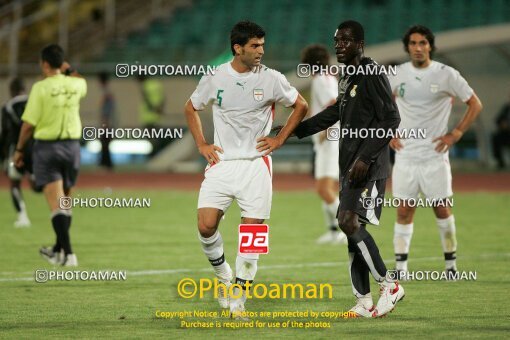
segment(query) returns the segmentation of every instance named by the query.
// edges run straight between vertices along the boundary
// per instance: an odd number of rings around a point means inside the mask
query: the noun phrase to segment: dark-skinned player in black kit
[[[374,239],[366,228],[366,224],[378,225],[382,206],[367,206],[366,202],[376,202],[384,197],[386,179],[389,175],[389,143],[392,138],[361,138],[354,134],[340,134],[339,158],[341,191],[338,218],[339,227],[348,236],[349,266],[353,292],[357,299],[356,305],[350,310],[360,317],[381,317],[393,310],[397,302],[404,297],[404,289],[387,270]],[[326,129],[339,121],[341,130],[381,129],[390,134],[395,132],[400,122],[398,110],[393,100],[389,82],[384,72],[375,72],[379,75],[368,75],[359,72],[349,75],[342,75],[339,82],[339,93],[336,103],[311,118],[300,123],[293,133],[300,139]],[[350,20],[339,24],[334,37],[337,60],[348,67],[352,64],[357,70],[364,67],[375,68],[380,67],[371,59],[363,56],[364,44],[364,30],[361,24]],[[378,303],[374,305],[370,291],[369,272],[380,285],[380,297]]]

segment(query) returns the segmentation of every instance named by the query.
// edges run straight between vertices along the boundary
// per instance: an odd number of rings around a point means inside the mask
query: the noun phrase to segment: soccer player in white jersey
[[[230,37],[233,60],[221,65],[215,70],[215,74],[203,76],[197,87],[185,105],[185,111],[188,125],[200,153],[209,163],[205,170],[205,178],[201,186],[198,202],[198,224],[199,238],[203,251],[211,264],[219,281],[229,288],[234,277],[230,266],[224,256],[223,241],[218,229],[219,221],[235,198],[241,210],[241,222],[248,224],[260,224],[270,217],[272,194],[272,170],[270,153],[281,146],[306,114],[308,107],[307,103],[294,87],[290,85],[284,75],[261,64],[261,59],[264,53],[264,30],[255,23],[244,21],[238,23],[233,27]],[[254,280],[257,269],[258,254],[244,254],[238,253],[235,265],[236,272],[235,283],[244,287],[246,283]],[[286,124],[276,138],[268,137],[273,120],[275,102],[294,109],[287,120]],[[221,290],[218,295],[220,306],[227,309],[229,305],[233,318],[241,318],[247,293],[234,290],[232,297],[242,296],[228,300]],[[207,104],[213,101],[214,143],[207,142],[203,136],[201,122],[197,111],[203,110]]]
[[[347,236],[339,229],[336,215],[339,205],[338,191],[339,185],[339,167],[338,163],[339,149],[339,140],[328,140],[325,130],[312,136],[315,154],[314,171],[314,176],[316,180],[316,189],[322,201],[322,207],[328,231],[317,239],[317,244],[347,244]],[[313,74],[311,85],[311,95],[309,116],[312,117],[326,108],[334,104],[338,95],[338,79],[334,76],[326,73],[330,57],[326,46],[315,44],[302,49],[301,62],[310,66],[315,65],[319,66],[320,71]],[[332,126],[339,128],[339,122]]]
[[[404,203],[398,207],[394,233],[394,247],[396,259],[396,269],[400,271],[408,271],[407,261],[413,230],[413,217],[416,209],[406,199],[417,199],[420,192],[430,201],[436,202],[433,208],[438,226],[448,273],[456,273],[456,229],[454,217],[445,199],[452,196],[452,177],[448,154],[449,147],[458,142],[474,121],[482,109],[482,104],[473,90],[457,70],[432,59],[435,46],[433,33],[426,27],[417,25],[410,28],[403,37],[403,45],[412,60],[398,66],[396,76],[389,77],[390,82],[401,117],[400,129],[425,129],[426,139],[393,139],[389,145],[397,152],[392,177],[392,189],[394,197],[402,199]],[[455,96],[467,105],[467,109],[462,119],[452,131],[448,131],[448,121]]]

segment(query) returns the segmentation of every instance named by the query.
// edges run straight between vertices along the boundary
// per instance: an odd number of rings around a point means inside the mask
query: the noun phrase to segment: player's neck
[[[251,71],[251,68],[247,66],[236,58],[235,57],[231,63],[232,68],[237,72],[240,73],[245,73]]]
[[[431,59],[426,59],[428,60],[422,61],[424,62],[412,61],[412,63],[415,68],[422,69],[427,68],[431,63]]]
[[[49,77],[61,74],[61,73],[60,69],[49,69],[45,71],[45,76],[48,77]]]
[[[348,62],[345,64],[348,66],[353,65],[351,66],[356,66],[360,65],[361,61],[361,59],[365,56],[361,55],[357,55]]]

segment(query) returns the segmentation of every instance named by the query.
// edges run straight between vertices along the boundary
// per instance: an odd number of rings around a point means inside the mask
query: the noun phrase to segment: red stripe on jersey
[[[268,169],[270,175],[271,177],[271,168],[269,158],[268,156],[263,156],[262,158]]]
[[[274,121],[275,115],[275,103],[273,103],[271,107],[272,116],[272,120]]]

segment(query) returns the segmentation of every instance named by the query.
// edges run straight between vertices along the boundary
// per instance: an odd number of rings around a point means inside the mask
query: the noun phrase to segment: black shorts
[[[33,160],[34,173],[36,185],[42,187],[49,183],[59,180],[63,180],[64,189],[69,189],[75,185],[78,174],[80,162],[80,146],[79,141],[75,140],[47,141],[43,141],[37,140],[34,145]]]
[[[342,186],[339,198],[340,200],[339,210],[348,211],[353,211],[358,214],[360,223],[379,225],[379,220],[381,215],[386,184],[386,179],[382,179],[356,184],[350,183],[347,177],[342,178]]]

